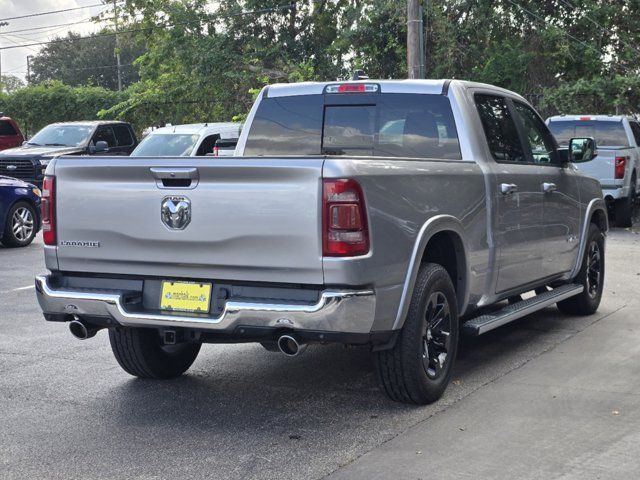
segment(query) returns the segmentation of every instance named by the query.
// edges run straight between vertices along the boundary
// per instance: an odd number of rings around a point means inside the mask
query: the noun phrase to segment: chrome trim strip
[[[51,288],[48,284],[48,276],[41,275],[35,278],[36,292],[42,310],[46,313],[61,313],[81,316],[90,315],[110,317],[122,326],[143,327],[179,327],[218,331],[223,330],[232,330],[238,326],[256,326],[331,331],[347,333],[370,333],[375,313],[375,295],[372,290],[342,291],[327,290],[322,292],[317,304],[305,305],[228,301],[220,317],[215,318],[197,314],[188,314],[150,313],[127,310],[122,301],[122,293],[103,293],[96,291],[58,290]]]

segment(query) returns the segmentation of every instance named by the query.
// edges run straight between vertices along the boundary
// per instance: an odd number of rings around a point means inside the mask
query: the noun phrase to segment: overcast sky
[[[108,8],[107,6],[100,6],[61,13],[16,20],[9,20],[9,25],[0,27],[0,47],[50,40],[56,36],[65,36],[70,29],[76,32],[85,33],[96,31],[99,27],[95,24],[90,22],[81,24],[51,29],[5,34],[7,32],[29,28],[63,24],[85,20]],[[105,0],[0,0],[0,21],[5,18],[76,7],[81,7],[103,3]],[[26,57],[37,53],[41,47],[35,46],[0,51],[2,65],[2,74],[13,74],[23,79],[26,75]]]

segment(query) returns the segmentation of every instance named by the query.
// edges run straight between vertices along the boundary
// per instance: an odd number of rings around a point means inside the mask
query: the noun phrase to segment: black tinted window
[[[134,142],[133,138],[130,131],[128,127],[124,125],[114,125],[113,128],[117,143],[117,146],[132,146]]]
[[[528,106],[518,102],[514,102],[514,106],[517,114],[519,116],[527,144],[528,152],[535,163],[557,163],[554,141],[551,134],[545,124],[533,110]]]
[[[494,158],[499,161],[522,162],[527,161],[519,138],[516,126],[508,108],[505,98],[488,95],[476,95],[475,100],[489,147]]]
[[[357,101],[364,98],[355,94],[351,97],[346,96],[318,95],[265,99],[259,107],[249,133],[244,155],[316,155],[320,154],[459,159],[461,158],[457,133],[449,99],[441,95],[395,94],[366,95],[366,100]]]
[[[0,135],[5,136],[12,135],[16,135],[17,133],[13,126],[10,122],[6,121],[0,121]]]
[[[94,145],[99,141],[105,141],[110,148],[117,146],[115,137],[113,131],[111,127],[99,127],[94,137],[93,141]]]
[[[629,147],[629,142],[622,121],[610,121],[568,120],[566,121],[553,121],[549,122],[549,127],[558,142],[562,146],[568,146],[570,138],[576,138],[593,137],[596,141],[597,147]]]
[[[306,95],[277,98],[265,98],[261,102],[252,123],[245,147],[244,155],[251,156],[268,155],[320,155],[323,97],[319,95]]]

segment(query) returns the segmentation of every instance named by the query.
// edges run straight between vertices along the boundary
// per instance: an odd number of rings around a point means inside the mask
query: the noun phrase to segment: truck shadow
[[[120,425],[154,426],[171,429],[173,435],[189,435],[190,429],[207,430],[219,434],[268,429],[275,435],[295,438],[306,435],[316,435],[318,430],[336,428],[356,428],[360,425],[380,421],[409,426],[439,411],[548,349],[574,332],[583,319],[564,317],[553,307],[478,338],[463,338],[454,374],[454,380],[441,400],[433,405],[418,407],[395,403],[387,399],[378,385],[370,352],[365,348],[346,349],[338,346],[310,346],[304,355],[292,359],[263,350],[259,345],[218,346],[205,345],[197,362],[185,376],[169,381],[127,380],[114,389],[95,407]]]

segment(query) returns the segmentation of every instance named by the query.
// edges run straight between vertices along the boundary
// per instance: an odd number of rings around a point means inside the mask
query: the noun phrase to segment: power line
[[[54,14],[86,9],[88,8],[103,7],[106,5],[102,3],[97,3],[99,4],[94,4],[64,9],[49,11],[42,12],[31,14],[24,15],[20,16],[10,17],[0,19],[0,22],[4,21],[22,19]]]
[[[124,33],[133,33],[165,28],[191,24],[191,22],[177,22],[172,24],[156,25],[147,27],[122,30],[115,32],[109,32],[85,36],[76,37],[71,40],[81,40],[112,36]],[[266,13],[293,8],[295,4],[290,4],[242,12],[233,14],[217,15],[210,15],[207,20],[212,20],[216,18],[224,18],[249,15]],[[25,48],[69,41],[69,38],[58,39],[4,47],[0,47],[0,51],[19,48]]]
[[[96,21],[99,22],[104,22],[108,21],[113,20],[113,17],[108,17],[101,19],[94,20],[95,15],[80,21],[58,24],[27,28],[9,31],[1,31],[0,34],[7,34],[37,31],[45,30],[44,31],[59,29],[57,28],[61,27],[65,27],[69,26],[82,24]],[[44,33],[42,32],[36,32],[39,33]],[[100,12],[99,14],[105,12]]]

